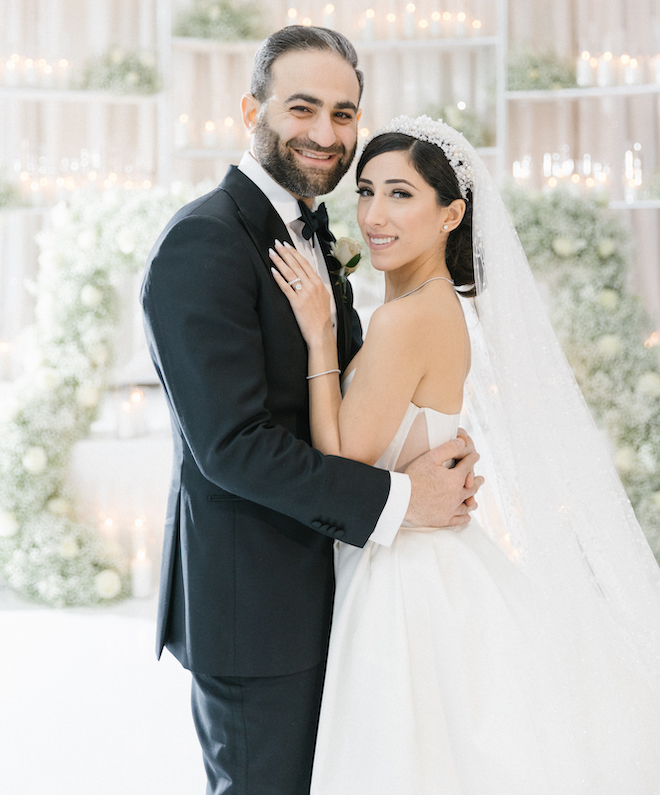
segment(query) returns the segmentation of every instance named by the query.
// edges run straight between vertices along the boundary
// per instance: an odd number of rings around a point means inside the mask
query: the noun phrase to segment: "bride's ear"
[[[449,232],[453,230],[460,225],[466,210],[466,202],[462,199],[456,199],[447,207],[445,209],[446,214],[443,223],[443,230]]]

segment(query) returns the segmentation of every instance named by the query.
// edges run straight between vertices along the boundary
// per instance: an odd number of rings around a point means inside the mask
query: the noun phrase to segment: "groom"
[[[157,654],[166,646],[192,674],[193,713],[208,776],[208,795],[308,795],[333,596],[332,546],[335,539],[361,547],[369,540],[390,545],[404,517],[417,525],[444,526],[466,524],[481,479],[470,475],[478,456],[461,438],[418,459],[404,474],[386,472],[346,459],[325,456],[310,447],[307,382],[307,350],[289,305],[271,275],[268,250],[276,238],[296,246],[318,270],[334,297],[340,366],[343,370],[362,343],[350,291],[330,279],[324,258],[328,234],[322,219],[308,213],[316,196],[330,192],[348,168],[355,154],[362,78],[353,46],[342,36],[330,30],[292,26],[269,36],[255,57],[251,91],[243,100],[243,115],[253,146],[217,189],[180,210],[164,229],[149,258],[142,295],[149,347],[171,409],[174,443],[174,465],[165,532],[158,623]],[[441,465],[450,458],[462,459],[453,470]]]

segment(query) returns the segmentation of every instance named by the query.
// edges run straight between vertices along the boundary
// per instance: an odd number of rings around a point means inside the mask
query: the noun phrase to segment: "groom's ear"
[[[241,102],[241,107],[243,122],[245,127],[251,135],[256,127],[258,114],[261,106],[261,104],[250,92],[243,95]]]

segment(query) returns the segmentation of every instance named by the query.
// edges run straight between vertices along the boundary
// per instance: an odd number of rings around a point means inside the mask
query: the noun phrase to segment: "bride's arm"
[[[328,455],[342,455],[339,427],[339,412],[342,400],[340,386],[337,347],[331,321],[331,297],[323,282],[303,256],[293,248],[276,244],[279,253],[270,251],[271,258],[280,270],[273,269],[273,276],[289,301],[308,347],[308,374],[310,405],[310,424],[313,447]],[[301,290],[295,290],[289,283],[300,278]]]
[[[395,434],[413,396],[425,373],[425,367],[429,357],[429,334],[423,333],[424,340],[420,340],[420,330],[429,325],[416,302],[393,302],[380,307],[372,316],[366,341],[358,356],[359,363],[351,388],[342,402],[339,384],[336,346],[330,320],[330,299],[327,289],[306,260],[295,249],[279,247],[270,256],[280,271],[274,271],[274,276],[291,305],[308,347],[309,356],[310,422],[314,447],[327,454],[338,455],[371,464],[376,462]],[[291,281],[301,278],[301,289],[297,291]],[[437,326],[437,318],[433,318],[432,324]]]

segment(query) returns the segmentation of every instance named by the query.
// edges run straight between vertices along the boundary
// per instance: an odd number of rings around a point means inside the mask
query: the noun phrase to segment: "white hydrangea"
[[[597,348],[602,355],[607,358],[612,358],[619,354],[623,349],[623,343],[618,335],[607,334],[600,337],[597,342]]]
[[[634,469],[637,463],[637,458],[635,450],[632,446],[626,445],[616,450],[615,457],[615,463],[620,472],[629,472]]]
[[[90,284],[85,284],[80,291],[80,300],[83,306],[90,308],[94,308],[100,305],[103,299],[103,294],[101,290],[95,286]]]
[[[557,255],[566,258],[571,257],[577,250],[576,242],[570,238],[562,236],[555,238],[552,242],[552,249]]]
[[[604,288],[601,292],[598,299],[601,306],[609,310],[614,310],[618,308],[620,301],[618,292],[609,288]]]
[[[0,538],[9,538],[15,535],[19,529],[19,523],[14,513],[7,511],[0,511]]]
[[[38,446],[31,446],[25,453],[22,458],[22,463],[25,470],[32,474],[36,475],[41,473],[46,469],[48,462],[47,454],[43,448]]]
[[[602,259],[607,259],[616,251],[617,245],[615,240],[611,238],[605,238],[599,242],[596,249],[599,257]]]
[[[646,371],[638,380],[636,390],[641,394],[650,397],[660,397],[660,374],[654,371]]]
[[[97,574],[94,581],[95,592],[103,599],[112,599],[119,595],[121,591],[121,579],[118,573],[112,569],[105,569]]]

